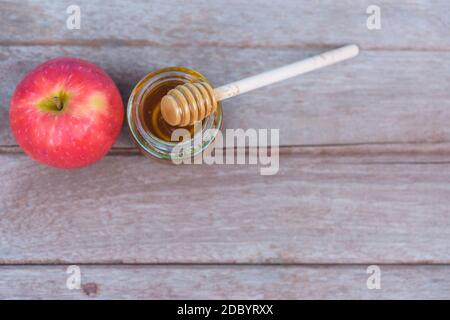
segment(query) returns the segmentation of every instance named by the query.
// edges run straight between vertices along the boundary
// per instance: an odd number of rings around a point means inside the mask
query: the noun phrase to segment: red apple
[[[43,63],[30,72],[18,85],[12,97],[10,107],[10,123],[13,134],[21,147],[31,158],[48,165],[61,168],[76,168],[90,165],[103,157],[109,150],[119,135],[123,120],[123,104],[119,91],[110,77],[100,68],[89,62],[72,58],[57,58]]]

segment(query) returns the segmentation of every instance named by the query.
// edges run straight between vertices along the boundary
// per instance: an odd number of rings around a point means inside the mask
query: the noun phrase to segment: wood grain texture
[[[400,266],[384,265],[380,266],[381,276],[381,290],[367,290],[366,282],[369,275],[366,273],[367,265],[355,265],[351,266],[81,266],[81,290],[68,290],[66,286],[67,276],[66,272],[67,266],[0,266],[0,299],[185,299],[450,299],[450,266]]]
[[[450,140],[450,52],[363,51],[359,57],[331,67],[237,97],[224,102],[224,120],[226,128],[280,128],[280,145],[305,145],[328,144],[412,142],[441,142]],[[118,85],[126,102],[133,87],[146,73],[166,66],[183,65],[199,70],[208,76],[215,84],[219,85],[299,60],[317,53],[322,50],[274,49],[188,48],[181,50],[147,47],[96,48],[57,46],[48,47],[34,46],[30,47],[0,47],[0,145],[11,145],[15,144],[9,128],[8,120],[9,100],[15,86],[26,73],[41,62],[61,55],[85,58],[99,64],[111,75]],[[128,132],[125,127],[115,147],[132,147]]]
[[[1,183],[0,224],[0,263],[264,263],[450,263],[450,184],[450,165],[447,146],[404,151],[403,145],[397,153],[384,153],[382,148],[354,147],[342,153],[342,148],[302,148],[281,154],[279,174],[272,176],[260,176],[258,166],[173,166],[126,154],[111,155],[93,167],[77,171],[62,171],[39,166],[23,155],[5,153],[0,156]]]
[[[366,28],[367,8],[375,3],[371,0],[324,0],[311,2],[307,0],[285,0],[281,1],[259,0],[247,2],[238,0],[194,1],[171,0],[159,1],[136,0],[131,3],[119,0],[105,2],[100,0],[79,0],[75,3],[81,7],[81,30],[67,30],[66,25],[66,9],[73,1],[34,0],[30,1],[0,1],[0,44],[44,44],[119,45],[147,45],[173,47],[199,46],[246,47],[301,47],[335,46],[347,43],[358,43],[365,49],[436,50],[450,50],[450,40],[448,36],[450,3],[446,0],[426,1],[415,0],[399,1],[380,0],[375,2],[381,9],[382,29],[374,32]]]
[[[450,71],[449,2],[445,0],[430,1],[346,0],[303,1],[298,0],[212,1],[124,1],[77,0],[82,10],[82,30],[66,29],[66,9],[73,1],[29,0],[0,2],[0,248],[0,299],[36,298],[99,299],[117,298],[186,299],[274,299],[350,298],[359,299],[449,299],[450,293]],[[258,166],[172,166],[142,158],[133,147],[125,129],[111,153],[95,166],[74,172],[41,167],[27,158],[15,144],[8,123],[9,100],[15,86],[28,71],[45,60],[59,56],[74,56],[90,60],[104,68],[118,84],[125,103],[133,86],[149,71],[178,64],[199,70],[219,85],[277,67],[347,43],[358,43],[363,50],[359,58],[225,102],[225,128],[280,128],[281,158],[279,175],[260,177]],[[82,266],[82,290],[66,290],[66,263],[92,264]],[[382,274],[382,290],[366,290],[367,264],[381,264]],[[382,30],[370,32],[366,27],[366,8],[373,3],[381,6]]]

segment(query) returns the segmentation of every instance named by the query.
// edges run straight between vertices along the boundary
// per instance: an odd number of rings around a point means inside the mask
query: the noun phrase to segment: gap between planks
[[[366,143],[344,144],[314,145],[279,146],[279,155],[296,155],[304,157],[329,157],[331,161],[333,157],[344,157],[348,156],[355,157],[366,157],[372,155],[375,157],[371,160],[363,161],[364,164],[446,164],[450,163],[450,142],[434,143]],[[137,148],[133,147],[113,147],[106,156],[140,156],[141,154]],[[22,150],[18,145],[0,146],[0,155],[24,155]],[[391,156],[390,161],[377,160],[375,156]],[[221,148],[226,152],[231,149]],[[247,153],[253,148],[246,148]],[[235,151],[243,148],[234,148]]]
[[[76,265],[80,266],[119,267],[231,267],[229,268],[236,267],[236,268],[243,267],[309,267],[313,268],[318,267],[362,267],[372,265],[391,267],[418,267],[423,266],[450,267],[450,263],[427,261],[403,262],[399,262],[391,263],[387,262],[365,261],[354,263],[356,262],[332,262],[326,263],[306,262],[302,263],[290,262],[235,262],[231,263],[227,262],[166,262],[159,263],[157,262],[145,263],[139,262],[135,263],[125,262],[91,262],[73,261],[37,262],[15,263],[1,262],[0,260],[0,269],[3,267],[46,267],[65,266]]]
[[[46,39],[35,41],[21,41],[17,40],[5,41],[0,41],[0,47],[24,47],[43,46],[52,47],[50,46],[89,47],[95,48],[104,47],[144,47],[163,48],[167,49],[174,48],[180,49],[185,48],[214,48],[237,49],[266,49],[270,50],[277,49],[319,50],[326,50],[336,48],[346,44],[347,43],[318,43],[314,42],[310,43],[292,44],[280,44],[272,45],[255,43],[253,44],[232,44],[217,42],[180,43],[167,45],[156,42],[143,39],[128,40],[124,39],[104,38],[106,39],[81,39],[59,40]],[[428,47],[418,48],[407,46],[390,47],[388,46],[380,46],[360,45],[360,50],[369,51],[374,51],[401,52],[405,51],[410,52],[450,52],[450,48],[434,47]]]

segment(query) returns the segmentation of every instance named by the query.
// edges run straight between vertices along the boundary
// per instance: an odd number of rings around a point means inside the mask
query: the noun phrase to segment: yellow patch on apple
[[[99,92],[92,94],[89,98],[89,106],[96,110],[96,111],[104,112],[107,105],[107,100],[104,94],[103,94]]]

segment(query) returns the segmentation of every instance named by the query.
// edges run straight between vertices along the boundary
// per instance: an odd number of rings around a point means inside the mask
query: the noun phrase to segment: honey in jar
[[[173,152],[174,149],[181,141],[171,141],[172,133],[180,127],[174,127],[168,124],[163,118],[161,112],[161,100],[170,90],[181,84],[205,81],[209,83],[209,80],[200,73],[194,70],[182,67],[172,67],[158,70],[147,75],[136,85],[131,94],[128,102],[127,113],[127,119],[132,138],[135,143],[142,153],[162,159],[175,159],[193,157],[207,148],[216,137],[209,134],[207,140],[199,139],[194,139],[194,126],[183,127],[183,129],[187,129],[190,134],[188,141],[182,141],[183,144],[192,145],[188,148],[183,148],[183,150],[189,150],[186,154],[180,155]],[[211,133],[211,129],[221,129],[222,123],[222,108],[220,103],[215,111],[202,121],[201,130],[200,135],[207,131]]]

